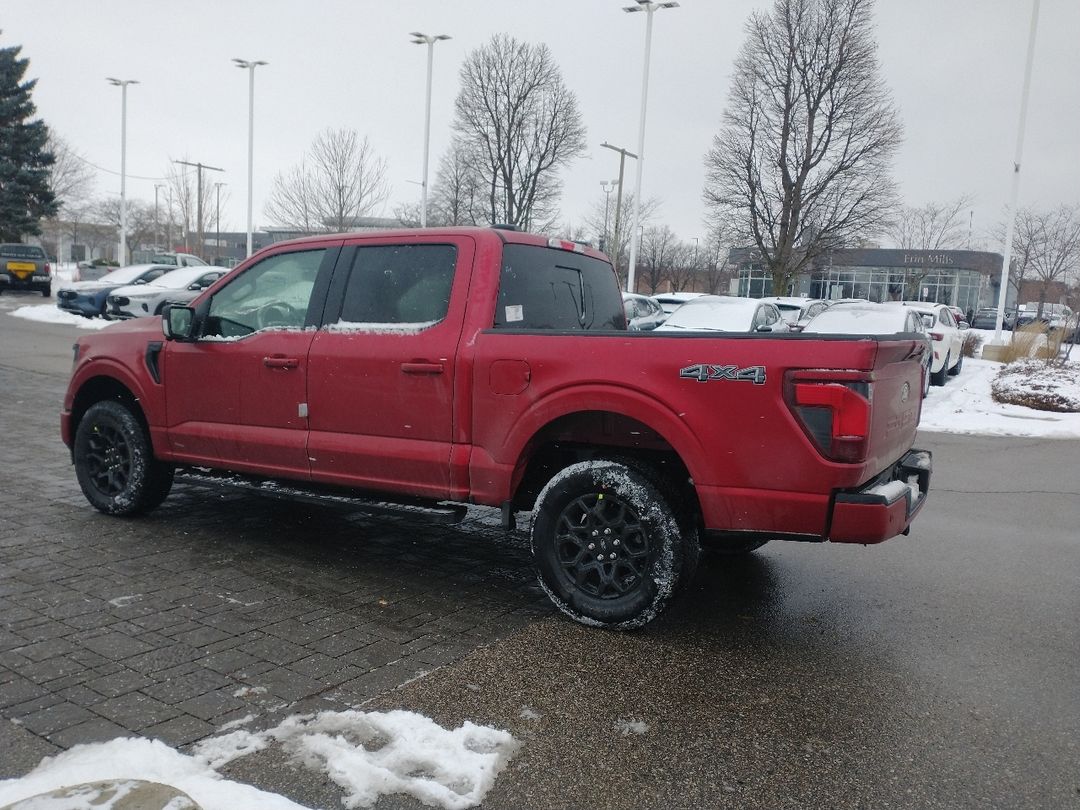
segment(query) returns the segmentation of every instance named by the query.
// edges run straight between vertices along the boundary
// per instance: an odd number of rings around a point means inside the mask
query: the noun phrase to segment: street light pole
[[[995,323],[995,332],[993,343],[1000,345],[1012,253],[1012,246],[1018,201],[1020,172],[1035,44],[1040,0],[1034,0],[1030,28],[1017,137],[1010,200],[1008,211],[1009,216],[1003,249],[1003,263],[1000,277],[999,298]]]
[[[619,255],[621,248],[621,239],[620,221],[623,186],[625,158],[629,157],[637,159],[637,155],[628,151],[623,148],[614,146],[605,142],[600,145],[617,152],[620,154],[618,185],[614,231],[615,253],[615,267],[618,271]]]
[[[268,62],[259,60],[252,61],[232,58],[237,67],[249,70],[249,111],[248,144],[248,176],[247,199],[247,231],[246,254],[248,258],[252,255],[253,232],[252,216],[253,196],[253,132],[254,90],[254,75],[256,67],[269,64]]]
[[[126,232],[126,102],[127,88],[129,84],[137,84],[139,80],[121,80],[107,76],[107,80],[111,85],[121,87],[122,95],[122,122],[121,145],[121,183],[120,206],[120,251],[119,262],[121,266],[125,266],[127,257]]]
[[[220,242],[220,188],[228,183],[221,182],[215,182],[216,204],[216,208],[215,223],[216,227],[215,234],[215,265],[220,261],[220,253],[221,249]]]
[[[636,171],[634,212],[632,232],[637,231],[640,221],[645,129],[653,16],[656,10],[663,8],[675,8],[679,6],[679,2],[651,2],[651,0],[636,0],[637,6],[623,7],[625,12],[646,12],[647,16],[639,128],[638,149],[639,156]],[[637,245],[633,239],[630,248],[627,288],[628,292],[634,292]]]
[[[427,70],[424,137],[422,180],[421,227],[427,227],[428,174],[432,85],[433,55],[434,46],[437,41],[451,39],[449,35],[442,34],[431,36],[417,32],[411,32],[410,36],[414,37],[411,43],[421,45],[427,44]]]

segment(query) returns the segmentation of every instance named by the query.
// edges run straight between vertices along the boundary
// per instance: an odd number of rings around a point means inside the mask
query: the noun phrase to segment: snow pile
[[[22,306],[8,314],[27,320],[49,323],[72,325],[86,329],[102,329],[117,322],[98,318],[89,318],[59,309],[55,304],[43,304]]]
[[[992,383],[992,394],[995,401],[1017,405],[1039,406],[1042,410],[1067,413],[1080,413],[1080,363],[1074,362],[1052,366],[1043,361],[1029,360],[1010,364],[1002,368]]]
[[[467,722],[457,729],[446,730],[424,716],[404,711],[378,712],[345,711],[293,716],[265,732],[236,731],[199,742],[192,755],[181,754],[159,741],[124,738],[98,744],[77,746],[45,761],[22,779],[0,781],[0,806],[73,784],[114,779],[141,779],[170,785],[187,793],[206,810],[233,810],[250,806],[266,810],[294,810],[301,807],[286,798],[222,778],[216,771],[226,764],[277,743],[301,765],[324,774],[346,792],[342,802],[349,808],[371,806],[384,794],[405,793],[428,805],[455,810],[477,806],[520,744],[507,732]]]

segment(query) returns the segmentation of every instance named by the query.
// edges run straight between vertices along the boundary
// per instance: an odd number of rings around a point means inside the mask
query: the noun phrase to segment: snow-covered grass
[[[154,740],[125,738],[79,746],[45,760],[23,778],[0,781],[0,807],[68,785],[115,779],[138,779],[157,782],[183,790],[205,810],[234,810],[247,807],[269,810],[303,810],[301,806],[282,796],[222,778],[216,770],[237,758],[248,756],[277,743],[296,764],[319,772],[343,789],[346,807],[369,807],[383,795],[398,793],[409,795],[429,806],[458,810],[478,805],[519,745],[508,732],[467,722],[452,731],[444,729],[425,716],[403,711],[379,712],[345,711],[293,716],[265,732],[235,731],[199,742],[189,756]]]

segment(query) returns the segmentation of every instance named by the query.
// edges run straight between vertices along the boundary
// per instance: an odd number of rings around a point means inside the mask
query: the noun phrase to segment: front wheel
[[[698,551],[696,531],[689,525],[681,526],[670,502],[648,475],[635,467],[607,459],[574,464],[557,474],[538,496],[532,531],[532,550],[540,584],[560,610],[574,620],[588,625],[622,629],[640,628],[662,612],[685,579],[691,577]]]
[[[168,496],[173,480],[173,468],[156,460],[147,434],[140,421],[128,406],[118,400],[104,400],[88,408],[79,424],[74,440],[74,463],[79,484],[87,500],[102,513],[121,516],[132,515],[154,509]]]

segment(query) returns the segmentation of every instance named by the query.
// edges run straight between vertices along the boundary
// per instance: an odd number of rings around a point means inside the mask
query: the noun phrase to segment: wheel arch
[[[513,449],[511,458],[516,459],[510,483],[511,500],[515,509],[530,510],[541,488],[559,470],[575,462],[597,458],[631,458],[647,464],[670,480],[698,504],[692,481],[705,460],[700,443],[677,415],[642,393],[596,386],[584,397],[576,390],[539,402],[518,420],[504,446]]]
[[[71,436],[74,437],[81,421],[87,410],[96,403],[105,400],[113,400],[125,403],[140,422],[148,437],[151,435],[148,421],[139,401],[137,394],[127,385],[116,377],[100,374],[85,380],[75,394],[71,406]]]

